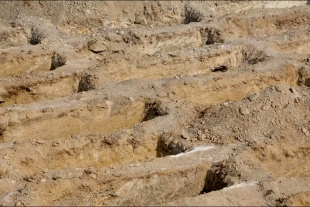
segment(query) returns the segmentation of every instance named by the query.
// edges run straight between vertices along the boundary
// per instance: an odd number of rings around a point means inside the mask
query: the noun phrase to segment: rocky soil
[[[307,1],[81,1],[26,1],[0,1],[0,206],[73,206],[77,205],[108,206],[138,205],[175,206],[259,206],[310,206],[310,35],[310,8]]]

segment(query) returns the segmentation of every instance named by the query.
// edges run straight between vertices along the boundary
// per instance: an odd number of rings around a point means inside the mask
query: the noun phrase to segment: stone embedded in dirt
[[[261,109],[265,111],[269,110],[271,105],[270,104],[266,104],[262,106]]]
[[[251,101],[257,100],[255,99],[259,98],[260,94],[259,96],[259,93],[252,95],[247,98]]]
[[[103,39],[105,38],[100,37],[96,37],[87,42],[88,48],[89,50],[95,53],[100,53],[105,51],[108,50],[109,46],[109,44]]]
[[[307,136],[309,136],[310,134],[308,130],[306,128],[302,127],[302,132]]]
[[[43,173],[46,173],[50,171],[47,169],[42,170]]]
[[[190,137],[186,131],[184,130],[182,130],[182,135],[180,136],[184,139],[190,139]]]
[[[203,133],[204,134],[200,134],[198,137],[198,140],[201,141],[205,140],[207,136],[207,135]]]
[[[4,99],[0,97],[0,104],[5,102],[5,100]]]
[[[7,166],[4,162],[0,162],[0,179],[5,177],[8,171],[8,167]]]
[[[91,175],[90,173],[90,177],[93,179],[96,179],[97,177],[97,175],[92,173]]]
[[[295,103],[298,103],[302,101],[301,97],[295,97],[294,100]]]
[[[19,201],[18,200],[15,204],[15,206],[22,206],[22,203]]]
[[[289,89],[294,95],[299,96],[300,96],[298,92],[297,92],[295,88],[291,87]]]
[[[250,111],[248,108],[244,107],[240,107],[239,110],[240,114],[243,115],[247,115],[251,112]]]

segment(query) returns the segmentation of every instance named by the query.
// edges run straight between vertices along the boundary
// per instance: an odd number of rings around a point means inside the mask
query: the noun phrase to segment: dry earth
[[[105,1],[0,1],[0,206],[23,205],[35,206],[44,205],[82,206],[87,205],[111,206],[132,205],[230,206],[234,205],[310,206],[310,74],[310,8],[306,1]]]

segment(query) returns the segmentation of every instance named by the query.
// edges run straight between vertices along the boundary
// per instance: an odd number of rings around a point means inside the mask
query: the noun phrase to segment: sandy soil
[[[309,33],[310,11],[306,1],[164,1],[26,1],[0,1],[0,205],[5,206],[52,206],[80,206],[91,205],[102,206],[145,205],[168,206],[310,206],[310,58],[308,50],[310,43]]]

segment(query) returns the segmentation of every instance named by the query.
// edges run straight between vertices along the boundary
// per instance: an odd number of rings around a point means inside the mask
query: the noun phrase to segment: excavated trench
[[[70,73],[56,75],[50,79],[49,74],[40,76],[38,70],[45,70],[44,60],[29,61],[21,68],[16,67],[24,62],[23,58],[3,63],[5,69],[0,74],[4,84],[0,87],[0,114],[3,118],[0,122],[0,168],[0,184],[8,187],[0,190],[0,204],[21,205],[136,205],[160,205],[186,197],[196,197],[200,195],[222,190],[239,182],[241,176],[232,157],[236,156],[235,148],[228,152],[215,153],[194,155],[199,143],[181,133],[167,133],[169,126],[173,132],[187,126],[193,118],[181,103],[194,108],[193,113],[203,106],[241,100],[250,94],[257,93],[274,84],[282,84],[292,86],[299,84],[309,85],[307,69],[301,70],[296,58],[288,59],[276,52],[306,55],[308,42],[307,34],[295,39],[289,31],[306,26],[310,16],[305,9],[273,13],[269,10],[263,18],[248,14],[248,19],[232,14],[218,19],[219,28],[205,27],[198,24],[206,16],[196,11],[187,8],[182,26],[149,29],[146,33],[144,27],[138,34],[129,29],[120,30],[115,27],[103,35],[107,35],[111,44],[104,49],[96,47],[97,39],[91,47],[92,55],[99,57],[108,51],[114,54],[101,59],[97,66],[78,74]],[[307,144],[282,146],[280,142],[260,148],[247,148],[250,154],[249,159],[275,177],[307,177],[309,164],[309,148]],[[238,37],[260,38],[268,49],[276,51],[265,53],[251,45],[241,44],[231,44],[226,42]],[[13,77],[7,82],[2,78],[23,73],[30,68],[36,72],[30,75],[38,79],[25,82],[19,81],[26,77]],[[129,88],[139,88],[139,94],[125,92]],[[126,57],[126,52],[137,54],[136,59]],[[163,101],[170,107],[164,108],[159,101]],[[274,39],[263,39],[266,35]],[[241,173],[254,173],[246,170]]]
[[[79,81],[78,77],[74,75],[70,76],[64,77],[57,77],[51,80],[47,76],[45,80],[41,80],[30,83],[20,83],[15,85],[9,82],[9,86],[4,86],[4,92],[0,95],[3,101],[0,105],[2,107],[9,106],[15,104],[24,104],[58,98],[67,96],[77,92],[77,86]]]
[[[76,202],[92,205],[158,205],[182,198],[187,197],[191,197],[210,192],[220,190],[237,182],[240,174],[236,169],[235,163],[228,160],[212,163],[204,161],[199,161],[193,156],[183,156],[182,158],[174,157],[175,158],[167,157],[158,159],[138,165],[134,164],[126,165],[128,163],[122,163],[122,167],[118,168],[88,168],[85,162],[83,168],[72,168],[68,165],[66,169],[56,175],[53,169],[59,169],[50,167],[48,171],[44,170],[40,173],[35,173],[27,171],[28,174],[22,178],[28,183],[23,190],[19,191],[21,197],[27,195],[27,191],[35,189],[37,193],[32,202],[34,204],[38,203],[60,205]],[[136,173],[143,168],[151,170],[138,174]],[[53,190],[47,191],[44,189],[54,189],[57,188],[57,192]],[[73,192],[76,199],[72,200],[73,193]],[[42,196],[49,199],[42,200]]]
[[[72,106],[66,104],[63,106],[58,106],[44,107],[47,109],[36,110],[34,104],[31,110],[32,105],[17,110],[8,113],[3,117],[15,116],[20,117],[8,123],[1,123],[6,126],[2,136],[3,143],[17,140],[37,138],[40,133],[43,126],[46,130],[45,135],[40,137],[42,139],[68,138],[72,135],[87,132],[87,131],[105,134],[117,131],[123,128],[129,128],[139,122],[149,120],[160,113],[150,106],[146,106],[144,102],[138,101],[139,102],[127,100],[129,102],[126,106],[122,106],[123,110],[117,113],[110,114],[113,102],[105,101],[101,104],[94,104],[83,107],[86,103],[80,100],[80,106],[76,103]],[[242,72],[244,73],[233,72],[227,76],[216,76],[209,80],[203,77],[199,78],[192,78],[196,81],[191,80],[182,85],[178,82],[169,84],[164,86],[166,91],[173,94],[173,98],[189,100],[196,103],[210,104],[229,101],[235,101],[244,98],[247,94],[260,91],[272,84],[279,83],[294,85],[297,83],[297,75],[292,65],[279,64],[275,66],[279,72],[273,74],[265,73],[262,66],[261,72],[258,66],[255,75],[251,72]],[[150,107],[149,111],[145,113],[145,107]],[[38,120],[41,125],[36,125]],[[51,104],[57,100],[50,102]]]
[[[174,155],[192,150],[192,146],[182,142],[180,137],[173,135],[165,135],[152,141],[147,138],[143,146],[137,139],[129,139],[118,146],[113,138],[106,137],[101,137],[103,135],[118,131],[125,128],[130,128],[138,123],[151,120],[159,116],[163,116],[168,114],[155,102],[128,101],[125,105],[121,105],[122,110],[115,113],[111,110],[114,102],[108,101],[96,105],[94,100],[92,107],[89,103],[85,109],[83,101],[77,106],[65,109],[54,107],[46,107],[39,111],[29,110],[25,108],[23,114],[11,112],[3,116],[15,116],[19,114],[20,118],[14,122],[8,123],[6,127],[2,124],[1,133],[2,142],[21,141],[27,139],[35,139],[31,143],[39,146],[43,146],[42,151],[39,150],[37,155],[30,155],[22,160],[21,164],[27,166],[29,170],[36,167],[40,169],[49,168],[63,168],[71,166],[107,166],[111,165],[131,162],[137,160]],[[278,71],[275,77],[273,77],[263,71],[257,75],[243,73],[236,76],[229,75],[229,80],[224,76],[221,78],[212,78],[213,82],[198,77],[180,86],[179,82],[183,82],[183,79],[178,79],[177,82],[171,82],[165,89],[174,91],[174,96],[179,100],[183,98],[198,103],[209,104],[229,101],[230,100],[240,100],[250,93],[259,91],[272,84],[281,82],[291,85],[297,84],[294,69],[291,65],[277,65]],[[84,143],[79,148],[70,147],[76,145],[74,141],[61,144],[63,141],[59,142],[59,137],[65,140],[78,134],[91,132],[101,134],[99,138],[94,139],[95,145]],[[43,125],[46,130],[43,135],[41,131]],[[132,153],[137,154],[132,156],[132,159],[127,156]],[[57,149],[57,147],[63,145],[67,147]],[[229,88],[233,88],[225,92],[224,88]],[[233,91],[239,96],[234,96]],[[81,142],[80,138],[75,142]],[[105,150],[102,150],[102,146],[105,146]],[[39,120],[40,125],[36,125]],[[36,157],[41,157],[37,161]],[[121,151],[125,153],[116,153]],[[96,101],[100,103],[103,101]]]
[[[253,161],[264,167],[267,170],[277,177],[309,177],[309,170],[310,165],[309,158],[309,153],[310,151],[309,144],[288,144],[284,142],[282,143],[273,144],[272,149],[270,146],[262,147],[256,147],[252,153],[253,155]]]
[[[156,103],[146,103],[143,101],[135,101],[127,100],[119,105],[111,101],[98,99],[91,101],[93,103],[87,103],[87,101],[75,101],[75,104],[60,103],[50,102],[50,104],[45,104],[43,108],[39,105],[28,105],[25,107],[4,114],[3,117],[10,119],[9,117],[16,116],[17,119],[6,122],[2,122],[3,132],[1,138],[1,142],[6,142],[19,141],[27,139],[35,139],[48,140],[62,138],[67,139],[74,135],[85,133],[91,133],[108,134],[125,128],[129,128],[140,122],[147,121],[161,115],[167,114],[156,108]],[[3,108],[10,111],[14,108]],[[42,134],[42,128],[46,131]]]
[[[259,17],[262,14],[257,14],[251,15],[251,11],[244,12],[247,18],[242,17],[239,15],[231,15],[227,17],[224,17],[219,20],[219,24],[222,32],[223,32],[223,37],[227,38],[246,37],[253,37],[258,38],[270,36],[277,35],[287,32],[287,31],[302,30],[309,27],[310,17],[307,7],[300,7],[284,11],[280,9],[270,9],[265,11],[263,18]]]
[[[45,80],[35,76],[29,78],[35,79],[28,82],[23,83],[17,78],[14,84],[9,82],[8,86],[3,85],[4,91],[1,95],[2,100],[0,106],[8,106],[14,104],[23,104],[48,100],[71,95],[78,92],[91,90],[104,85],[120,82],[125,80],[138,78],[147,80],[152,79],[157,79],[167,77],[173,77],[177,75],[196,75],[200,74],[207,75],[211,72],[214,72],[224,67],[224,71],[231,70],[237,70],[244,62],[248,64],[255,64],[264,60],[266,55],[249,45],[244,47],[240,46],[219,45],[215,47],[215,51],[213,50],[209,51],[209,48],[187,51],[191,54],[184,54],[180,51],[174,55],[172,54],[166,54],[166,57],[158,56],[151,56],[141,62],[132,63],[120,62],[118,61],[105,64],[88,76],[92,77],[91,83],[85,82],[84,76],[78,75],[73,73],[65,75],[56,75],[52,76],[44,74]],[[122,67],[122,71],[119,71],[119,67]],[[115,75],[117,69],[117,77]]]
[[[0,78],[5,78],[13,76],[22,74],[33,71],[48,71],[50,66],[50,57],[45,55],[31,55],[30,57],[26,54],[19,54],[18,50],[14,55],[3,52],[0,55],[0,67],[1,69],[0,74]]]

